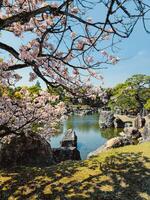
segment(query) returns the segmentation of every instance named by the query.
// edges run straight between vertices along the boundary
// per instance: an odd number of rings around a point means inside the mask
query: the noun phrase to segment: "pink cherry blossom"
[[[56,123],[57,121],[62,115],[65,110],[64,109],[64,103],[60,102],[61,103],[54,105],[56,106],[52,106],[50,102],[55,102],[58,97],[53,96],[48,93],[43,91],[38,95],[34,95],[34,99],[27,90],[28,89],[22,88],[20,92],[21,96],[22,94],[21,99],[17,99],[11,98],[7,95],[1,97],[0,102],[0,127],[2,127],[0,130],[0,137],[5,133],[6,135],[9,134],[13,133],[18,134],[24,134],[30,131],[30,132],[34,132],[33,128],[33,124],[37,124],[37,127],[36,132],[38,132],[42,134],[50,134],[49,130],[52,126],[52,123],[55,119]],[[9,130],[11,132],[6,132]]]
[[[108,53],[107,52],[103,50],[104,51],[99,52],[104,56],[108,56]]]
[[[77,14],[79,11],[80,10],[76,7],[72,7],[74,8],[71,8],[71,13],[73,14]]]

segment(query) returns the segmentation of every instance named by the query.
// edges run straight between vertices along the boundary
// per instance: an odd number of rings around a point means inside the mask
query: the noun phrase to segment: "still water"
[[[78,150],[80,151],[81,157],[82,159],[86,159],[87,155],[92,151],[96,150],[97,148],[101,146],[109,139],[118,135],[118,134],[121,130],[116,129],[112,129],[100,130],[98,122],[99,118],[98,114],[92,114],[94,115],[76,116],[74,115],[69,117],[68,119],[64,121],[61,128],[60,127],[60,132],[55,135],[56,136],[51,137],[51,146],[54,147],[59,147],[60,145],[60,141],[61,141],[63,137],[65,132],[69,129],[73,129],[75,131],[78,138]]]

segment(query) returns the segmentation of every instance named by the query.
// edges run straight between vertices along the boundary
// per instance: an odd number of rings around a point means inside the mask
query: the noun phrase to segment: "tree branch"
[[[19,60],[20,60],[19,55],[19,54],[15,49],[8,45],[1,42],[0,43],[0,49],[2,49],[10,53],[16,58]]]
[[[28,67],[30,67],[28,64],[24,63],[22,64],[17,64],[10,66],[9,67],[6,71],[14,70],[21,69]]]

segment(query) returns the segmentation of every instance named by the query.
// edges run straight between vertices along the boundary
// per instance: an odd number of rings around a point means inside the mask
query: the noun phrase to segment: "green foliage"
[[[65,101],[66,93],[65,89],[64,88],[60,86],[55,88],[50,86],[48,86],[48,92],[53,95],[56,95],[57,96],[58,94],[60,101]]]
[[[36,86],[40,89],[41,89],[41,86],[39,81],[37,81],[35,85]]]
[[[150,110],[150,100],[149,98],[144,106],[146,110],[147,109],[149,112]]]
[[[7,94],[7,95],[12,96],[13,96],[14,90],[12,87],[7,87],[2,84],[1,83],[0,81],[0,97]]]
[[[39,93],[41,90],[42,89],[35,85],[30,87],[29,86],[28,91],[32,94],[39,94]]]
[[[20,99],[22,98],[22,94],[20,92],[21,89],[24,88],[28,90],[31,96],[35,94],[39,94],[39,93],[42,89],[39,82],[37,81],[38,82],[34,85],[30,87],[26,86],[19,86],[15,88],[11,87],[2,86],[2,84],[0,84],[0,96],[7,94],[8,96]]]
[[[42,89],[39,81],[37,81],[35,85],[32,86],[27,88],[31,95],[34,94],[39,94],[39,93]]]
[[[132,112],[136,113],[141,112],[148,99],[150,98],[150,76],[143,75],[141,74],[137,74],[139,75],[134,75],[123,83],[119,84],[114,88],[112,89],[111,94],[112,95],[110,100],[108,104],[111,109],[114,110],[117,108],[118,108],[123,112]],[[147,108],[147,107],[148,106],[144,107]]]

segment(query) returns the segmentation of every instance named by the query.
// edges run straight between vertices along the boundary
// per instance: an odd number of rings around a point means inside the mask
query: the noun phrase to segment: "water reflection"
[[[69,119],[64,122],[64,131],[67,131],[65,130],[72,128],[70,129],[75,129],[81,132],[86,134],[87,132],[87,135],[89,131],[99,132],[98,115],[94,114],[96,115],[77,116],[72,116],[68,118]]]
[[[89,153],[102,145],[109,139],[118,135],[118,131],[119,132],[122,130],[110,129],[100,130],[98,122],[99,118],[98,114],[92,114],[94,115],[78,116],[71,116],[66,120],[63,123],[59,133],[53,137],[51,139],[51,143],[52,147],[58,147],[60,146],[60,142],[63,136],[67,129],[74,129],[78,137],[78,148],[80,151],[82,159],[85,159],[88,153]]]
[[[117,128],[119,129],[112,128],[108,128],[106,129],[102,129],[100,130],[101,134],[101,136],[107,139],[107,140],[112,138],[118,136],[121,131],[122,133],[122,129],[120,128],[121,129]]]

